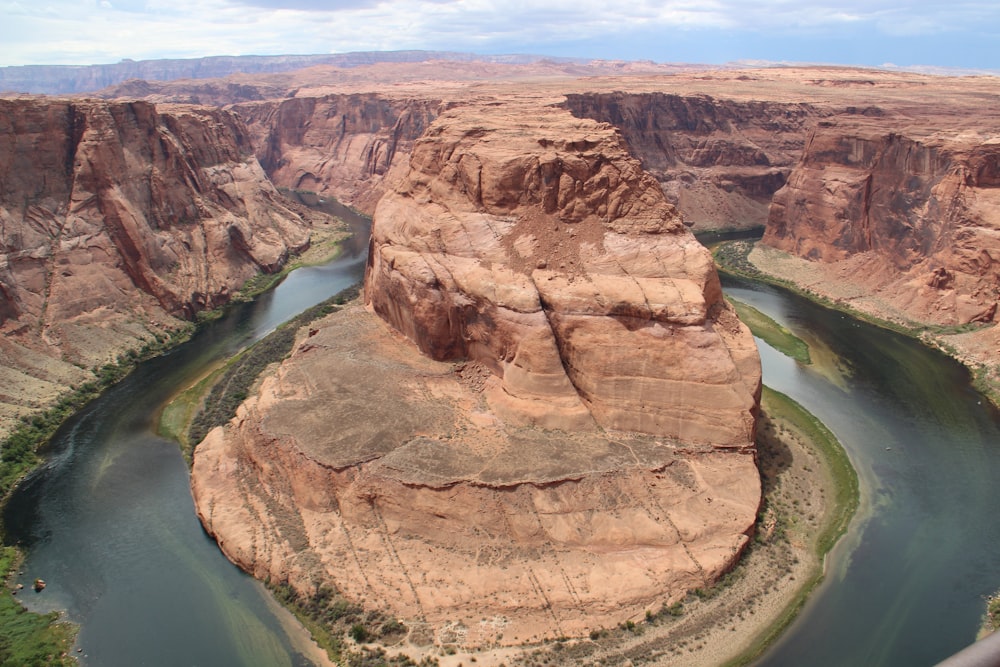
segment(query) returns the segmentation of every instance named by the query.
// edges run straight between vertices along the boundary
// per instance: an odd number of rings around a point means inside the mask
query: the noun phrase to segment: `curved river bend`
[[[834,667],[855,666],[917,667],[933,665],[973,642],[985,607],[984,597],[1000,587],[1000,523],[995,519],[1000,497],[1000,413],[970,387],[968,372],[948,357],[905,337],[865,324],[781,290],[751,283],[724,281],[727,293],[760,309],[810,343],[814,366],[804,368],[758,340],[766,384],[791,396],[826,424],[844,444],[861,479],[862,506],[848,533],[829,557],[827,579],[780,641],[756,664],[769,667],[786,666]]]
[[[859,666],[916,667],[932,665],[971,642],[983,610],[983,597],[1000,586],[1000,522],[995,521],[1000,495],[1000,416],[970,388],[966,372],[948,359],[912,341],[821,308],[785,292],[747,283],[730,283],[726,291],[772,316],[812,345],[815,367],[802,367],[760,343],[766,383],[796,399],[828,425],[843,442],[863,479],[863,509],[831,558],[827,580],[782,640],[757,663],[768,666]],[[81,626],[79,641],[86,666],[295,666],[311,664],[287,614],[273,604],[263,587],[230,565],[201,529],[192,506],[187,468],[176,445],[153,434],[153,422],[162,404],[214,362],[267,333],[279,323],[357,281],[363,270],[363,247],[355,257],[292,273],[276,290],[203,329],[192,341],[146,364],[67,423],[52,442],[49,462],[14,494],[4,514],[9,537],[28,547],[22,583],[41,576],[50,584],[42,594],[25,596],[34,611],[63,610]]]
[[[8,539],[28,548],[21,581],[27,591],[36,576],[48,582],[43,594],[23,596],[33,611],[66,610],[68,618],[80,625],[81,664],[102,667],[228,667],[296,667],[313,664],[307,657],[307,636],[288,613],[275,604],[263,586],[231,565],[199,525],[189,487],[189,471],[177,444],[154,434],[160,407],[178,391],[194,382],[208,365],[228,357],[307,308],[358,282],[363,275],[370,221],[330,202],[327,210],[349,222],[355,234],[342,257],[324,266],[301,268],[291,273],[281,284],[252,303],[234,307],[221,319],[202,328],[192,340],[157,359],[147,362],[65,424],[51,442],[48,463],[15,492],[3,513]]]

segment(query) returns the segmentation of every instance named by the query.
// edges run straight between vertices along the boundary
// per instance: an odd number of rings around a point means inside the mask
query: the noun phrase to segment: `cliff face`
[[[774,198],[763,243],[795,255],[830,265],[846,263],[869,268],[856,272],[855,280],[904,315],[916,320],[950,325],[993,321],[1000,287],[1000,177],[1000,144],[983,134],[944,130],[931,134],[892,129],[892,125],[841,121],[818,127],[808,140],[802,157],[785,186]]]
[[[259,161],[277,186],[329,194],[364,211],[371,212],[396,171],[404,168],[413,142],[422,134],[439,112],[440,102],[432,99],[392,99],[374,93],[292,98],[280,101],[237,105],[233,108],[247,123],[253,136]]]
[[[754,344],[725,304],[710,256],[684,227],[675,209],[665,201],[656,182],[629,155],[619,134],[607,125],[576,119],[561,111],[531,109],[530,122],[518,120],[519,109],[482,107],[446,113],[414,148],[409,175],[380,202],[376,211],[365,296],[376,312],[435,359],[469,358],[487,364],[504,382],[496,404],[520,420],[548,427],[578,428],[594,419],[603,428],[649,432],[721,446],[751,446],[753,439],[753,408],[760,374]]]
[[[7,350],[3,372],[41,391],[41,397],[27,389],[10,400],[25,403],[8,409],[14,413],[44,404],[46,398],[90,373],[81,369],[105,362],[116,353],[177,325],[176,319],[227,302],[231,292],[259,270],[274,271],[283,265],[290,251],[308,244],[309,214],[291,208],[273,189],[252,153],[249,138],[241,122],[231,113],[197,108],[159,107],[146,103],[73,102],[47,99],[0,99],[0,321]]]
[[[723,300],[711,258],[609,125],[575,118],[564,109],[517,99],[461,105],[443,113],[414,145],[406,174],[376,207],[365,294],[373,314],[356,307],[303,331],[296,351],[226,427],[214,430],[196,450],[192,480],[198,514],[227,554],[248,571],[310,591],[320,581],[332,581],[344,594],[431,629],[438,641],[478,646],[584,634],[595,627],[612,626],[715,580],[736,561],[752,532],[761,493],[753,442],[761,371],[753,339]]]
[[[723,99],[704,94],[616,93],[584,93],[568,95],[565,107],[577,116],[610,123],[620,129],[633,153],[660,183],[667,197],[681,212],[686,222],[700,229],[762,226],[765,222],[771,197],[784,183],[791,168],[799,157],[805,136],[815,123],[829,112],[806,103]]]

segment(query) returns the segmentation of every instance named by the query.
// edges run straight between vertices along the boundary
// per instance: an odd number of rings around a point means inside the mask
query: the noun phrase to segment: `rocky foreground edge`
[[[712,262],[614,128],[532,100],[481,100],[445,111],[414,146],[408,172],[377,206],[365,285],[366,308],[357,304],[302,332],[295,351],[242,406],[233,422],[212,431],[195,453],[192,487],[200,518],[228,556],[257,577],[286,582],[307,594],[329,582],[350,598],[432,632],[436,641],[480,646],[576,635],[638,617],[715,580],[735,563],[752,533],[761,495],[754,442],[761,368],[752,336],[725,302]]]

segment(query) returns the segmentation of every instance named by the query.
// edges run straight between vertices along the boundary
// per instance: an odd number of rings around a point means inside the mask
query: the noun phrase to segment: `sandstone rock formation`
[[[676,210],[664,200],[657,184],[627,152],[620,135],[609,126],[575,118],[560,110],[508,103],[502,106],[463,107],[443,115],[413,150],[408,177],[380,202],[376,211],[365,293],[374,310],[436,360],[467,358],[484,363],[502,379],[502,390],[493,398],[498,409],[514,421],[550,428],[579,429],[596,422],[601,428],[649,432],[717,446],[752,445],[754,399],[760,373],[754,345],[724,303],[710,256],[684,228]]]
[[[391,172],[404,169],[413,143],[425,130],[437,115],[440,101],[433,99],[397,99],[369,93],[365,94],[332,94],[315,97],[298,97],[286,100],[237,105],[233,108],[247,123],[253,137],[259,160],[273,182],[282,187],[333,194],[339,199],[366,211],[371,211],[393,178]]]
[[[683,212],[685,221],[699,230],[746,228],[765,225],[772,195],[784,184],[788,174],[800,155],[804,136],[818,120],[831,113],[828,109],[793,100],[747,100],[684,92],[616,93],[591,92],[567,94],[566,105],[575,115],[610,123],[621,130],[630,148],[644,166],[660,183],[669,200]]]
[[[976,130],[949,127],[927,130],[885,117],[878,122],[841,120],[818,127],[807,142],[804,153],[786,185],[774,198],[763,243],[821,264],[845,267],[859,285],[864,283],[867,301],[883,301],[882,314],[897,319],[944,325],[994,321],[1000,288],[1000,126],[985,121]]]
[[[383,320],[356,306],[300,333],[298,349],[243,407],[227,427],[213,430],[196,451],[192,479],[198,515],[229,557],[258,577],[287,582],[307,594],[328,580],[350,598],[386,610],[438,642],[480,646],[576,635],[642,615],[711,582],[733,565],[752,532],[761,491],[752,442],[761,371],[752,338],[723,300],[711,260],[610,125],[575,118],[564,110],[532,99],[459,105],[441,115],[414,146],[407,174],[377,207],[366,281],[366,300]]]
[[[5,429],[12,417],[42,406],[67,387],[92,377],[90,368],[114,359],[114,355],[179,325],[178,320],[228,301],[231,293],[257,272],[280,269],[291,251],[308,245],[310,212],[287,203],[269,183],[254,155],[244,125],[231,113],[202,108],[158,107],[145,102],[115,103],[28,98],[0,99],[0,326],[3,332],[2,374],[5,380],[2,415]]]

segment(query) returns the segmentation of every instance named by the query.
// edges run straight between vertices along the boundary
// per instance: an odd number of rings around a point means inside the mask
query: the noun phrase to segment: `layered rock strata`
[[[480,646],[577,635],[642,615],[713,581],[735,563],[751,534],[761,493],[753,446],[760,368],[753,339],[724,301],[708,252],[696,242],[613,128],[534,101],[474,104],[445,111],[414,146],[407,174],[377,207],[366,281],[367,312],[356,306],[302,332],[295,352],[225,428],[214,429],[196,451],[192,480],[198,513],[227,555],[257,577],[287,582],[306,593],[329,581],[350,598],[387,611],[437,642]]]
[[[831,268],[862,288],[867,308],[894,319],[946,325],[994,322],[1000,291],[1000,137],[996,125],[985,123],[976,131],[961,129],[927,131],[906,126],[894,119],[853,123],[843,120],[816,128],[787,184],[773,199],[764,244]]]
[[[423,133],[437,115],[441,103],[434,99],[393,98],[373,93],[360,94],[329,94],[258,103],[237,104],[233,108],[246,122],[253,136],[259,160],[277,186],[331,195],[362,210],[371,212],[388,185],[404,172],[413,142]]]
[[[636,93],[610,92],[568,94],[565,106],[578,116],[610,123],[620,129],[633,153],[660,183],[667,197],[683,214],[685,221],[697,230],[746,228],[764,226],[771,198],[782,186],[801,153],[804,138],[818,120],[831,114],[832,110],[803,102],[791,101],[729,99],[703,94],[658,92]]]
[[[753,441],[753,411],[759,368],[755,346],[725,304],[710,255],[684,228],[678,212],[664,199],[657,184],[628,153],[619,134],[608,125],[576,119],[559,109],[468,107],[444,115],[414,148],[408,177],[380,202],[375,216],[365,295],[374,310],[434,359],[469,358],[486,364],[503,382],[494,400],[497,408],[513,421],[549,428],[600,428],[644,431],[716,446],[750,446]]]
[[[1,373],[11,389],[3,398],[4,426],[15,416],[43,406],[67,387],[92,377],[90,368],[114,359],[114,355],[179,325],[179,320],[228,301],[232,292],[258,271],[276,271],[293,251],[308,245],[311,213],[285,201],[270,184],[255,157],[244,125],[231,113],[203,108],[29,98],[0,99],[0,326],[4,335]]]

